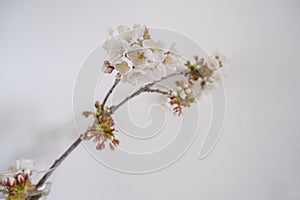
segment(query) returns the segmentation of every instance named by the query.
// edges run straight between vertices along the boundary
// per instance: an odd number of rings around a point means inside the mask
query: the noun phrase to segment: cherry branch
[[[125,98],[125,99],[115,106],[111,107],[111,112],[108,113],[109,117],[111,115],[119,108],[128,101],[133,98],[144,92],[148,92],[159,93],[164,95],[168,95],[170,93],[159,89],[155,89],[149,88],[156,84],[164,80],[174,76],[181,75],[187,73],[186,71],[181,71],[183,72],[178,72],[171,74],[168,75],[160,79],[147,84],[129,96]],[[81,142],[82,140],[82,136],[88,133],[89,132],[88,130],[84,133],[74,141],[70,147],[53,163],[49,169],[49,170],[39,181],[36,186],[37,189],[42,186],[46,181],[52,174],[57,167],[61,165],[61,164],[70,154]],[[120,78],[117,77],[113,85],[110,89],[106,95],[102,104],[101,105],[101,109],[104,109],[104,106],[109,97],[112,93],[115,88],[120,81]]]
[[[112,93],[115,88],[120,81],[121,79],[120,80],[120,76],[118,73],[117,76],[114,82],[114,83],[106,95],[101,105],[101,113],[103,113],[105,105],[109,97]]]
[[[164,95],[168,95],[171,93],[169,92],[163,91],[159,89],[154,89],[148,88],[145,92],[159,93],[160,94]]]
[[[114,113],[117,109],[130,100],[136,96],[144,92],[157,92],[163,94],[169,94],[168,92],[164,92],[157,89],[150,89],[150,87],[162,81],[174,76],[181,75],[188,73],[187,71],[183,71],[179,72],[173,73],[163,77],[160,79],[147,84],[139,89],[135,92],[128,96],[124,99],[118,104],[116,106],[112,106],[111,108],[111,112],[108,114],[110,115]]]
[[[72,145],[53,163],[49,169],[49,170],[40,180],[37,184],[36,187],[38,188],[42,186],[45,182],[52,174],[55,169],[56,168],[64,161],[75,148],[79,145],[82,140],[82,136],[79,136]],[[89,132],[90,131],[86,131],[83,135]]]

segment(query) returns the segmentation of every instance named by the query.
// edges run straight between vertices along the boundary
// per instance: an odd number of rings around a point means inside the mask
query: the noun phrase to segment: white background
[[[300,98],[299,70],[300,34],[300,3],[296,1],[136,1],[8,1],[0,0],[0,7],[0,142],[0,165],[2,170],[11,160],[29,156],[51,161],[69,145],[77,137],[72,119],[72,96],[73,88],[80,66],[91,50],[103,41],[107,34],[106,27],[115,27],[119,24],[131,25],[138,22],[157,27],[164,27],[180,31],[193,38],[211,51],[217,48],[224,50],[231,59],[231,67],[228,71],[225,81],[227,96],[227,116],[222,137],[212,154],[204,160],[198,160],[197,155],[200,144],[196,142],[188,152],[177,162],[167,169],[154,173],[143,175],[130,175],[117,172],[103,166],[96,161],[80,146],[55,173],[50,199],[185,199],[242,199],[247,200],[258,199],[287,200],[300,199],[300,130],[299,119],[300,109],[298,105]]]

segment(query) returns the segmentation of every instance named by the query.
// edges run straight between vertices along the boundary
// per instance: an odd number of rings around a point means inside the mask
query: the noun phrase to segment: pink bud
[[[95,132],[93,131],[92,131],[88,132],[88,133],[84,135],[83,139],[85,140],[89,140],[93,137],[94,137]]]
[[[114,147],[110,142],[109,147],[110,145],[110,150],[113,151],[116,149]]]
[[[111,127],[114,126],[114,123],[112,119],[109,123],[109,127],[110,125]]]
[[[7,186],[8,182],[8,180],[7,179],[3,179],[1,182],[1,183],[3,186]]]
[[[191,88],[194,84],[194,82],[191,78],[189,81],[189,85]]]
[[[104,140],[104,134],[101,134],[100,137],[100,141]]]
[[[83,116],[87,118],[87,116],[88,118],[91,113],[92,115],[92,113],[88,111],[86,111],[82,113]]]
[[[108,119],[104,116],[101,116],[100,121],[103,122],[107,120]]]
[[[96,129],[95,127],[91,126],[90,127],[89,125],[88,130],[93,131],[97,130]]]
[[[103,65],[103,67],[106,67],[111,65],[109,61],[108,60],[104,60]]]
[[[27,178],[31,175],[32,171],[29,169],[24,169],[23,172],[25,176],[25,178]]]
[[[105,144],[103,143],[101,143],[97,145],[96,148],[97,150],[101,150],[105,148]]]
[[[96,135],[93,140],[94,143],[95,141],[95,143],[100,141],[101,135]]]
[[[120,142],[118,141],[120,140],[115,139],[113,141],[112,139],[112,144],[113,142],[114,146],[118,146]]]
[[[114,68],[113,66],[106,66],[108,67],[104,67],[103,70],[104,73],[109,73],[107,74],[113,73],[111,72],[115,69]]]
[[[18,177],[16,177],[19,184],[21,184],[25,181],[24,177],[20,174],[18,175],[16,176]]]

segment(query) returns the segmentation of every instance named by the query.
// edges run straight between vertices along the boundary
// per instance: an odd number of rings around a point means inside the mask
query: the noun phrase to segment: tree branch
[[[117,105],[112,107],[111,109],[111,113],[110,111],[109,115],[113,114],[116,110],[128,101],[138,95],[145,91],[148,87],[146,86],[142,87],[140,89],[133,93],[129,96],[127,97],[118,104]]]
[[[128,96],[118,104],[116,106],[112,106],[111,111],[109,114],[110,115],[114,113],[120,107],[131,99],[140,94],[143,92],[155,92],[163,94],[168,94],[167,92],[161,91],[157,89],[150,89],[150,87],[162,81],[174,76],[181,75],[188,73],[188,71],[184,70],[186,71],[176,72],[163,77],[160,79],[147,84],[139,89],[135,92]]]
[[[42,186],[45,182],[52,174],[55,169],[56,168],[64,161],[75,148],[79,145],[82,140],[82,136],[79,136],[68,149],[53,163],[49,169],[49,170],[39,181],[36,186],[36,188],[38,188]],[[88,130],[82,135],[84,135],[90,131]]]
[[[163,91],[159,89],[154,89],[149,88],[143,92],[149,92],[158,93],[163,95],[167,95],[171,93],[169,92]]]
[[[106,95],[101,105],[101,113],[103,113],[104,109],[104,107],[109,97],[112,93],[115,88],[120,81],[120,78],[118,74],[114,82],[114,83],[107,94]]]
[[[169,94],[169,92],[164,91],[157,89],[155,89],[149,88],[156,84],[164,80],[174,76],[181,75],[187,73],[186,71],[181,71],[183,72],[178,72],[165,76],[160,79],[147,84],[139,89],[137,91],[133,93],[118,104],[117,105],[112,107],[111,112],[107,114],[109,115],[113,114],[116,110],[128,101],[138,95],[144,92],[150,92],[159,93],[165,95]],[[84,133],[74,141],[72,145],[53,163],[49,169],[49,170],[39,181],[36,186],[36,188],[37,188],[41,187],[52,174],[57,167],[66,159],[81,142],[82,140],[82,136],[88,133],[90,131],[88,130]],[[101,112],[103,112],[104,106],[110,96],[117,85],[120,81],[120,77],[117,77],[114,83],[105,97],[101,105]],[[37,197],[31,199],[37,199],[41,196],[35,196]]]

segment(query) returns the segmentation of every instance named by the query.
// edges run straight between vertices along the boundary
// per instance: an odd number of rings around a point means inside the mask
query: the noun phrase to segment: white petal
[[[24,174],[28,176],[30,176],[32,171],[29,169],[24,169]]]
[[[131,70],[131,68],[127,62],[126,61],[122,61],[121,63],[116,64],[116,70],[122,74],[125,74]]]
[[[20,174],[17,176],[17,180],[20,184],[21,183],[25,180],[23,176]]]
[[[180,94],[180,97],[184,100],[186,98],[186,94],[183,90]]]
[[[130,28],[124,25],[120,25],[117,27],[117,31],[120,33],[126,32],[130,30]]]
[[[12,186],[16,183],[16,179],[13,177],[9,177],[8,180],[9,185]]]

